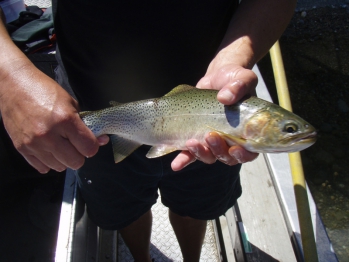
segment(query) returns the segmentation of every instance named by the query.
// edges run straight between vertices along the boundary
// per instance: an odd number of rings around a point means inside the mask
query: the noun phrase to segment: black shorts
[[[97,155],[87,160],[85,164],[78,172],[78,181],[82,195],[86,203],[89,216],[97,225],[104,229],[116,230],[126,227],[148,211],[158,198],[158,188],[161,194],[162,203],[171,209],[176,214],[204,220],[214,219],[225,213],[236,201],[241,194],[241,188],[239,174],[241,165],[228,166],[220,162],[210,165],[197,161],[189,165],[181,171],[175,172],[171,170],[170,164],[178,153],[178,151],[159,158],[149,159],[145,156],[150,147],[142,146],[131,155],[118,164],[114,163],[111,145],[101,147]]]

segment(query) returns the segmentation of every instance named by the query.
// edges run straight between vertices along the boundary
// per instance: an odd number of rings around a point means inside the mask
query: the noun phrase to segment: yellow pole
[[[290,153],[289,157],[294,188],[301,234],[305,262],[317,262],[318,260],[316,245],[312,223],[310,210],[306,188],[306,184],[302,164],[300,153],[296,152],[297,153]],[[292,112],[292,107],[287,84],[279,42],[277,41],[270,50],[270,53],[277,91],[280,106]]]

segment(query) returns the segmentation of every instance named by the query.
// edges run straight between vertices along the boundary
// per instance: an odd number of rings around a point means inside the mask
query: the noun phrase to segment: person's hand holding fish
[[[201,89],[212,89],[219,90],[217,97],[218,101],[225,105],[231,105],[237,102],[246,95],[255,93],[255,88],[258,81],[257,77],[253,71],[234,64],[230,64],[221,67],[217,70],[214,69],[215,65],[213,60],[205,76],[198,82],[197,87]],[[183,168],[197,159],[207,163],[213,163],[217,160],[229,165],[234,165],[240,163],[248,162],[254,160],[259,154],[250,152],[238,145],[229,147],[223,138],[215,132],[211,132],[206,135],[206,144],[199,143],[199,141],[195,139],[188,140],[186,144],[188,151],[183,151],[176,157],[172,163],[172,169],[176,171]]]

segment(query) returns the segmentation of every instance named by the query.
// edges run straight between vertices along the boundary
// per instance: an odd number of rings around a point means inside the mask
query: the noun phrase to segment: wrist
[[[17,59],[10,60],[0,63],[0,94],[3,93],[4,89],[7,87],[13,86],[16,83],[23,81],[25,75],[29,76],[33,74],[33,73],[36,68],[27,58],[23,59],[19,58]]]
[[[2,111],[4,106],[10,103],[9,101],[16,100],[20,95],[18,94],[30,93],[30,90],[27,90],[31,85],[33,77],[36,69],[34,65],[28,60],[18,59],[19,60],[14,60],[8,63],[1,63],[0,70],[0,111]]]
[[[251,41],[249,37],[244,36],[237,39],[230,44],[224,47],[220,50],[212,61],[209,66],[208,71],[215,70],[223,67],[227,65],[232,65],[232,64],[240,66],[247,69],[251,69],[257,61],[256,60]]]

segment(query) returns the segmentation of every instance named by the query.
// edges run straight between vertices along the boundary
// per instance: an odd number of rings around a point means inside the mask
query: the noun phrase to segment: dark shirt
[[[94,110],[109,106],[109,101],[125,102],[148,98],[161,96],[179,84],[188,84],[195,85],[205,73],[208,65],[213,58],[229,24],[236,3],[230,0],[158,1],[127,1],[107,0],[103,1],[81,0],[59,0],[55,20],[55,26],[63,63],[67,72],[70,84],[75,92],[83,110]]]

